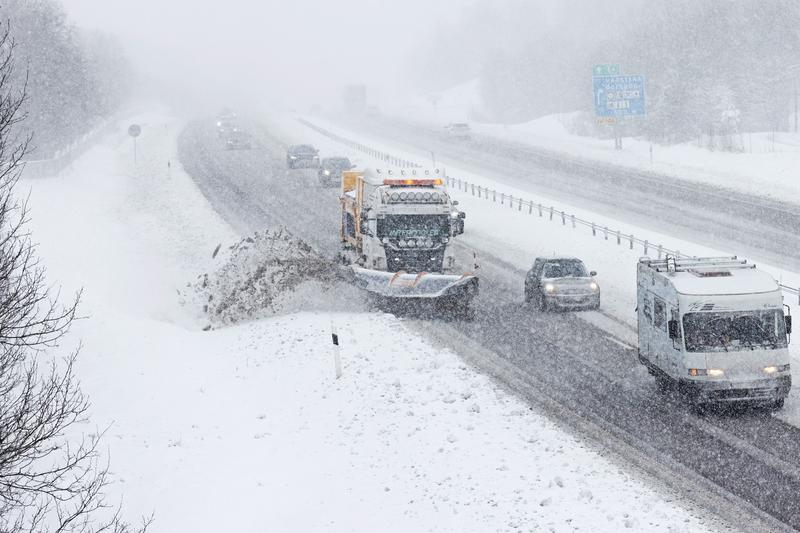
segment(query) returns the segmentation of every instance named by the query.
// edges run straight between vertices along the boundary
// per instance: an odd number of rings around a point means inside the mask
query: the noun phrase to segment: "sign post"
[[[134,164],[137,165],[137,143],[136,138],[141,134],[142,130],[141,126],[137,124],[131,124],[128,129],[128,134],[133,138],[134,154]]]
[[[615,149],[622,149],[622,137],[620,127],[620,121],[627,116],[642,116],[646,115],[645,82],[644,77],[639,75],[628,76],[619,74],[619,65],[595,65],[592,78],[593,84],[594,103],[598,124],[608,124],[613,126],[615,135]]]

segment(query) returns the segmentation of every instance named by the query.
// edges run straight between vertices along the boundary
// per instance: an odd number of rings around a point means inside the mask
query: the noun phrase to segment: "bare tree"
[[[77,350],[66,358],[51,357],[48,353],[68,331],[75,318],[80,294],[62,304],[59,292],[47,285],[44,266],[39,262],[27,226],[27,204],[14,193],[31,137],[17,137],[18,125],[24,118],[22,110],[26,100],[26,83],[19,87],[14,84],[14,44],[10,34],[10,23],[0,24],[0,533],[131,531],[121,519],[119,508],[109,507],[103,491],[108,483],[108,467],[100,459],[97,449],[99,436],[93,434],[74,443],[74,424],[86,420],[89,404],[73,371]]]

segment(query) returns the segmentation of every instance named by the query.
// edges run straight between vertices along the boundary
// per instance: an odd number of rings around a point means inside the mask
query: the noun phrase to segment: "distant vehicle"
[[[226,144],[225,146],[227,150],[252,150],[252,137],[250,133],[238,129],[231,132],[226,138]]]
[[[575,310],[598,309],[600,305],[600,287],[594,278],[596,271],[588,272],[583,262],[579,259],[572,257],[537,257],[525,280],[525,302],[536,305],[540,310],[557,309],[571,309]]]
[[[783,291],[772,276],[737,258],[652,259],[644,257],[639,260],[637,271],[638,357],[662,390],[675,389],[689,396],[694,403],[744,402],[766,404],[775,409],[782,407],[791,387],[790,357],[787,340],[791,332],[791,315],[784,315]]]
[[[344,157],[328,157],[322,159],[318,173],[318,177],[321,185],[326,186],[332,186],[341,182],[342,174],[343,171],[354,169],[354,166],[348,158]]]
[[[319,151],[311,145],[304,144],[300,145],[290,145],[287,151],[287,166],[289,169],[302,168],[315,168],[319,166]]]
[[[217,121],[217,128],[218,134],[220,138],[225,138],[235,132],[239,130],[238,122],[234,119],[222,119]]]
[[[444,127],[446,132],[447,137],[451,139],[462,140],[470,140],[472,137],[471,130],[470,126],[466,123],[451,123]]]

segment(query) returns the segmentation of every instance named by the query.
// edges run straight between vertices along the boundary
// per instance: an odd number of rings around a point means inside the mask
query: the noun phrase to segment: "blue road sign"
[[[643,76],[613,75],[615,76],[593,76],[594,99],[596,115],[602,117],[638,116],[645,115],[645,84]]]

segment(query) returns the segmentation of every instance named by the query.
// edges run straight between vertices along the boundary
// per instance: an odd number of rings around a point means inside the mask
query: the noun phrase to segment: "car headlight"
[[[599,290],[599,287],[597,283],[595,282],[591,282],[590,284],[590,288],[592,291],[596,291]]]
[[[724,376],[724,371],[721,369],[712,368],[708,369],[694,368],[690,368],[688,374],[693,377],[702,376],[706,376],[714,378]]]
[[[327,176],[329,176],[331,174],[330,170],[326,170],[328,169],[324,170],[324,174]]]
[[[297,157],[293,155],[292,156],[291,154],[290,159],[297,159]]]
[[[555,291],[555,287],[553,284],[549,283],[548,282],[545,286],[545,291],[549,293],[553,293]]]

